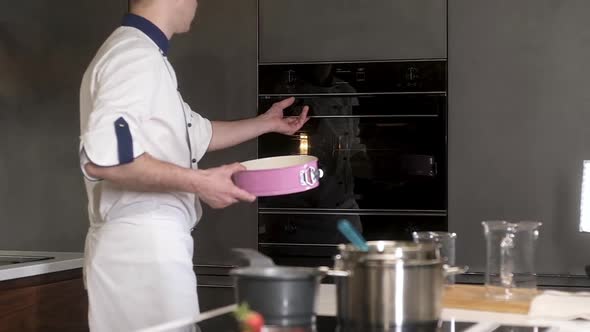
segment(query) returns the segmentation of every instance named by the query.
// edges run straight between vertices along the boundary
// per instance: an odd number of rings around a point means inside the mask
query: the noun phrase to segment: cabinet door
[[[486,256],[481,220],[537,220],[543,222],[537,248],[537,272],[544,274],[584,274],[584,266],[590,263],[590,246],[587,235],[579,233],[580,196],[582,161],[590,158],[590,113],[589,84],[590,32],[587,14],[590,10],[590,2],[582,0],[564,1],[542,0],[479,2],[468,0],[449,0],[449,227],[457,233],[457,263],[469,265],[472,272],[484,272]]]
[[[260,62],[292,62],[315,61],[401,59],[446,58],[446,0],[373,0],[369,1],[349,0],[260,0],[259,16],[260,26]]]
[[[179,82],[179,87],[184,98],[194,111],[211,120],[232,120],[252,117],[257,114],[257,0],[216,0],[203,2],[199,7],[197,17],[190,33],[175,37],[171,51],[171,61],[175,68]],[[211,210],[204,205],[204,214],[194,232],[195,242],[195,260],[196,264],[221,265],[230,264],[231,256],[229,249],[233,247],[244,247],[257,248],[257,205],[242,203],[223,210]],[[207,168],[256,158],[257,152],[255,140],[231,149],[207,154],[199,164],[199,168]]]
[[[235,303],[234,298],[234,288],[230,286],[209,284],[209,285],[198,286],[199,299],[201,312],[209,311],[215,309],[233,304]],[[238,331],[237,324],[232,314],[228,314],[210,319],[199,323],[198,325],[201,331],[202,332],[236,331]]]
[[[88,320],[88,300],[82,277],[82,268],[73,270],[63,271],[16,279],[0,281],[0,332],[35,332],[39,331],[50,332],[85,332],[89,331]]]

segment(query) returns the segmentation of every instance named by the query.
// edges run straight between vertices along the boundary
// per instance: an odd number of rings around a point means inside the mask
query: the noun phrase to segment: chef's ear
[[[128,10],[130,11],[133,9],[138,7],[139,6],[145,6],[156,0],[128,0]]]

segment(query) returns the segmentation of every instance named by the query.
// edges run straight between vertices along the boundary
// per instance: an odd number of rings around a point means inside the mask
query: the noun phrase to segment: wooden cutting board
[[[497,301],[486,298],[485,287],[481,285],[455,285],[446,287],[443,296],[443,307],[448,308],[465,309],[472,310],[487,311],[518,314],[528,314],[530,307],[531,301],[514,300],[508,301]]]

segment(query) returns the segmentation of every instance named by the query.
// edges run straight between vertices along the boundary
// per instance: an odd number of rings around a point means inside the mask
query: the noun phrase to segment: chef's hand
[[[288,98],[273,104],[269,110],[260,116],[263,120],[268,122],[271,131],[287,135],[291,135],[298,131],[309,119],[307,115],[309,110],[309,106],[305,106],[299,116],[291,117],[284,117],[283,109],[290,107],[296,99],[293,97]]]
[[[244,166],[238,163],[228,165],[224,165],[219,167],[199,170],[196,182],[196,192],[201,200],[214,209],[218,209],[227,207],[240,201],[251,202],[255,201],[255,196],[241,189],[234,184],[232,180],[232,175],[237,172],[247,170]]]

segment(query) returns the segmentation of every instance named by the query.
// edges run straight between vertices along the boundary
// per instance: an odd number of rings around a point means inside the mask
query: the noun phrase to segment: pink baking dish
[[[272,157],[247,161],[241,163],[248,170],[235,173],[233,179],[235,184],[239,187],[258,197],[282,195],[301,192],[316,188],[319,184],[319,180],[323,175],[323,171],[317,168],[318,158],[306,155],[295,155],[289,156]]]

